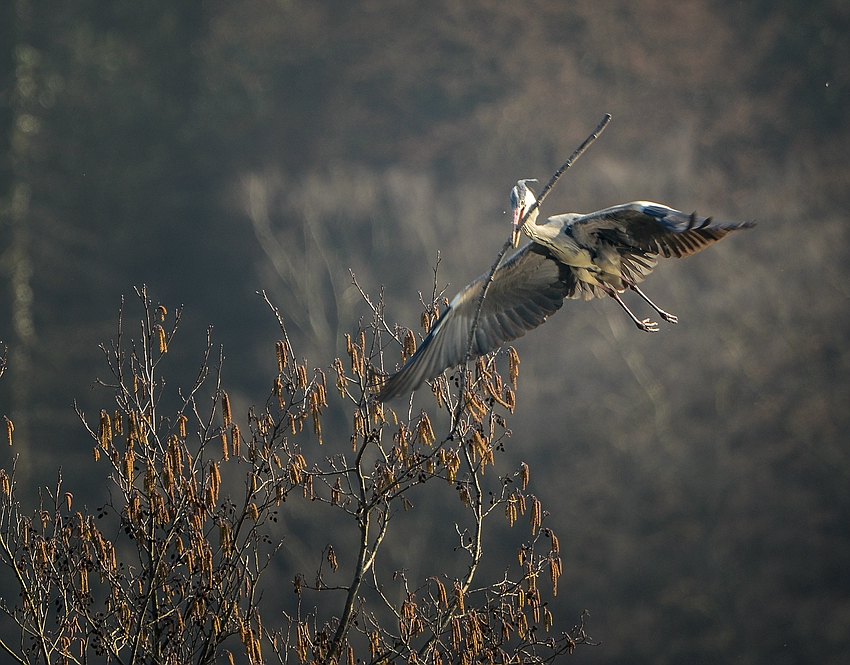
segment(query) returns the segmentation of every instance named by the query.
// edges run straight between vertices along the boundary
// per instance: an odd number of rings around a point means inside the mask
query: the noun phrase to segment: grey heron
[[[514,232],[522,231],[532,240],[508,259],[495,272],[486,297],[483,301],[471,349],[471,357],[481,356],[537,327],[561,307],[565,298],[582,298],[586,300],[610,296],[622,307],[640,330],[658,332],[658,324],[650,319],[639,319],[618,295],[627,289],[633,290],[667,322],[676,323],[678,318],[657,306],[638,286],[657,264],[656,257],[682,257],[690,255],[719,240],[732,231],[753,226],[753,222],[723,222],[687,214],[657,203],[641,201],[615,206],[587,214],[567,213],[554,216],[539,224],[535,197],[528,185],[533,180],[519,180],[510,193]],[[413,391],[425,381],[464,361],[482,283],[488,277],[485,273],[458,293],[431,329],[416,352],[398,372],[388,378],[377,397],[382,402]]]
[[[638,286],[655,267],[658,256],[681,258],[695,253],[736,230],[754,226],[754,222],[725,222],[686,214],[658,203],[643,201],[632,202],[589,213],[566,213],[550,217],[543,223],[537,224],[538,213],[536,207],[520,227],[522,220],[535,203],[535,198],[528,185],[529,180],[520,180],[510,193],[514,229],[521,229],[534,243],[549,249],[554,259],[569,267],[575,282],[565,297],[588,299],[609,296],[616,300],[640,330],[657,333],[659,324],[649,319],[638,319],[618,295],[627,289],[633,290],[655,310],[661,318],[670,323],[679,321],[676,316],[658,307]]]

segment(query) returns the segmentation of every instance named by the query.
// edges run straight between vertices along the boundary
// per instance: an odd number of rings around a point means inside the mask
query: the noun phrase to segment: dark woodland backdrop
[[[503,468],[528,460],[535,486],[560,537],[564,571],[557,600],[559,618],[589,610],[588,631],[602,646],[578,650],[575,663],[847,663],[850,656],[850,7],[845,1],[453,1],[420,3],[389,0],[103,1],[11,0],[0,5],[0,339],[9,347],[9,370],[0,381],[0,410],[15,421],[16,448],[1,452],[0,466],[21,453],[22,497],[35,502],[37,485],[54,482],[58,466],[76,499],[95,507],[107,490],[71,402],[96,415],[106,395],[90,386],[106,369],[97,345],[114,337],[120,297],[144,282],[155,300],[186,310],[166,377],[175,387],[193,380],[209,323],[226,354],[225,376],[238,413],[267,397],[275,365],[276,323],[255,291],[268,290],[312,366],[327,366],[344,346],[343,336],[366,311],[347,270],[372,294],[384,286],[389,318],[414,327],[419,319],[418,291],[430,292],[439,251],[438,281],[452,294],[489,267],[508,230],[507,193],[518,177],[546,179],[608,111],[613,124],[546,200],[544,214],[591,210],[641,198],[726,219],[754,219],[760,224],[684,261],[665,261],[647,283],[647,291],[682,321],[653,336],[638,332],[612,301],[568,302],[551,321],[516,344],[522,359],[517,415]],[[277,581],[289,594],[291,574],[321,540],[293,505]],[[451,521],[451,505],[422,514],[394,550],[399,566],[414,570],[436,520]]]

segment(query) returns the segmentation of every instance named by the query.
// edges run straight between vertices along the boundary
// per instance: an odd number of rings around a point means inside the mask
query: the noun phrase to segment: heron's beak
[[[526,208],[523,204],[513,209],[512,236],[511,235],[513,247],[518,247],[522,227],[520,226],[525,213]]]

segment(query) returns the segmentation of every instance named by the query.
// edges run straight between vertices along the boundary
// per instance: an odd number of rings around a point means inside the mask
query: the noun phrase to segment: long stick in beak
[[[563,165],[555,172],[550,180],[543,189],[530,209],[526,211],[524,207],[519,208],[522,212],[518,217],[516,209],[514,212],[514,217],[511,238],[514,247],[518,246],[519,238],[522,225],[533,210],[539,207],[557,181],[561,176],[583,153],[598,137],[602,132],[610,121],[612,116],[606,113],[601,121],[592,134],[587,137],[584,142],[580,145]]]

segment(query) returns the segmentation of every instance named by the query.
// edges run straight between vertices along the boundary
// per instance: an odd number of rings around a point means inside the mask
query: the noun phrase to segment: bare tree
[[[18,641],[0,640],[1,649],[18,663],[213,663],[226,656],[251,662],[384,663],[550,662],[588,640],[582,619],[568,631],[556,631],[544,595],[556,592],[561,566],[557,536],[545,525],[545,510],[529,488],[529,466],[499,476],[492,468],[510,433],[506,421],[514,409],[519,357],[513,349],[479,358],[474,365],[433,381],[431,409],[398,414],[375,400],[389,349],[400,348],[403,360],[415,351],[417,334],[386,322],[383,305],[360,289],[372,315],[346,338],[347,359],[337,358],[327,370],[312,369],[294,351],[279,312],[281,336],[276,345],[277,370],[267,402],[250,409],[245,420],[235,416],[221,376],[223,352],[215,353],[210,334],[198,375],[170,413],[162,413],[169,399],[160,370],[180,322],[180,314],[154,304],[144,288],[137,291],[141,312],[138,337],[127,338],[122,307],[116,339],[102,347],[112,378],[101,382],[115,398],[94,421],[79,413],[94,442],[94,460],[110,468],[111,496],[97,516],[78,509],[62,482],[42,491],[37,511],[26,511],[16,496],[15,469],[0,471],[0,557],[21,590],[17,603],[3,599],[1,608],[17,627]],[[319,534],[329,508],[356,526],[357,551],[337,552],[329,541],[317,570],[293,580],[298,600],[293,612],[270,618],[261,614],[262,576],[282,552],[271,528],[284,500],[303,498]],[[428,484],[458,495],[467,520],[453,525],[465,572],[415,579],[405,570],[393,570],[384,545],[401,510],[417,510],[411,500]],[[499,518],[513,526],[525,515],[531,530],[514,566],[504,562],[500,579],[482,580],[484,528]],[[323,413],[334,398],[352,415],[350,437],[329,440],[323,429]],[[422,316],[426,330],[445,301],[436,289]],[[440,415],[451,424],[440,438],[432,425]],[[404,589],[399,599],[387,591],[389,582]],[[329,584],[328,571],[346,581]],[[14,427],[7,418],[9,442]]]

